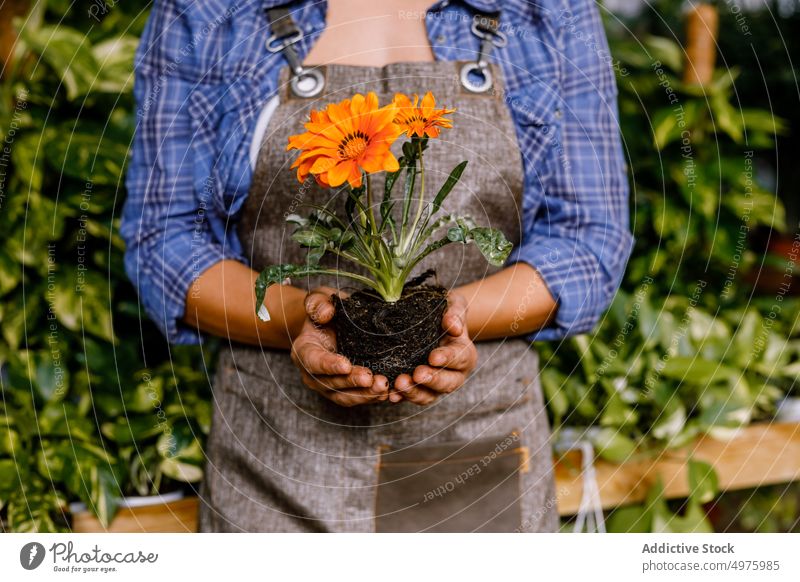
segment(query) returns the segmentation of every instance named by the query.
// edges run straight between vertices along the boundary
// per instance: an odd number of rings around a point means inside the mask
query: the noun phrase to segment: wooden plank
[[[684,449],[664,452],[658,458],[615,464],[600,460],[596,462],[595,467],[603,507],[608,508],[640,502],[646,497],[647,491],[660,475],[668,498],[685,497],[689,493],[686,460],[691,452],[695,458],[710,463],[717,471],[721,490],[741,489],[800,480],[800,423],[766,423],[752,425],[741,429],[731,440],[719,440],[707,436],[698,440],[693,446]],[[579,508],[582,492],[582,481],[580,473],[580,452],[571,452],[555,459],[556,488],[560,515],[575,514]]]
[[[609,508],[642,501],[658,475],[662,478],[667,498],[685,497],[688,493],[688,479],[686,471],[686,460],[690,451],[698,459],[708,462],[716,468],[722,489],[739,489],[800,480],[800,424],[792,423],[755,424],[741,429],[731,440],[720,440],[707,437],[700,439],[691,447],[681,450],[663,452],[658,458],[615,464],[600,460],[595,465],[603,508]],[[190,497],[160,506],[121,509],[107,530],[86,511],[73,516],[73,531],[85,533],[94,532],[197,532],[198,498]],[[580,472],[581,456],[579,452],[571,452],[554,459],[559,512],[563,515],[575,514],[579,508],[582,491]]]
[[[134,508],[121,508],[107,529],[91,514],[87,511],[73,515],[73,531],[77,533],[98,533],[102,532],[117,533],[191,533],[197,531],[198,497],[189,497],[164,504]]]

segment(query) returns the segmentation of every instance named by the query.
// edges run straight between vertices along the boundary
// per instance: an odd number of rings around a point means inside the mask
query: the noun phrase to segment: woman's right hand
[[[321,287],[314,290],[306,296],[305,305],[307,316],[301,330],[292,341],[291,358],[300,371],[305,385],[312,390],[341,406],[348,407],[388,400],[390,384],[384,375],[375,375],[367,368],[353,365],[346,357],[336,353],[336,339],[334,330],[328,325],[334,316],[335,308],[330,297],[336,290],[326,287]]]

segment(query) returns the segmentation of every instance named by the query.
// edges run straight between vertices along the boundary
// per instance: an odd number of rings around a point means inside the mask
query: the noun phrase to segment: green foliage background
[[[0,253],[0,513],[4,530],[51,531],[68,528],[68,502],[82,501],[107,524],[123,495],[147,495],[198,482],[202,475],[203,445],[210,423],[209,351],[170,348],[144,316],[122,268],[123,245],[117,233],[126,159],[136,121],[131,92],[133,53],[147,14],[129,3],[116,3],[98,22],[88,15],[92,2],[47,1],[38,3],[29,17],[19,21],[20,41],[12,70],[5,71],[0,94],[0,167],[0,232],[5,233]],[[766,112],[737,103],[738,69],[722,69],[705,91],[682,85],[683,52],[673,39],[620,29],[611,24],[613,53],[619,76],[621,120],[632,180],[632,218],[637,244],[621,291],[596,332],[558,344],[540,344],[543,383],[553,426],[584,427],[602,458],[619,461],[682,445],[701,433],[722,436],[750,421],[770,418],[777,400],[792,389],[800,372],[797,305],[790,297],[754,299],[742,276],[762,260],[746,243],[757,228],[786,230],[783,206],[758,180],[760,163],[769,159],[774,134],[789,135],[787,125]],[[656,486],[645,506],[619,509],[610,518],[614,530],[705,530],[709,526],[701,506],[716,495],[716,478],[707,464],[691,462],[692,498],[676,514]],[[752,161],[752,190],[746,182],[747,158]],[[685,158],[685,131],[689,134],[690,159]],[[667,86],[679,101],[670,103]]]
[[[5,72],[0,98],[0,128],[9,150],[2,187],[0,266],[0,354],[2,393],[0,404],[0,517],[12,531],[49,531],[67,528],[67,502],[82,501],[107,524],[122,495],[158,493],[202,478],[202,443],[210,425],[211,397],[201,351],[169,348],[141,311],[122,264],[123,243],[118,234],[125,164],[135,124],[131,91],[133,54],[147,14],[121,2],[99,23],[87,16],[91,3],[52,2],[37,4],[28,18],[19,22],[20,41],[12,69]]]

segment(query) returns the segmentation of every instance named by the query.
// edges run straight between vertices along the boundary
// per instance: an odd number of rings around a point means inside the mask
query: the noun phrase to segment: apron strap
[[[507,45],[507,36],[499,28],[500,12],[489,14],[478,13],[474,16],[471,28],[472,33],[479,38],[481,42],[477,60],[463,65],[460,72],[460,80],[463,87],[474,93],[485,93],[491,90],[494,84],[493,76],[490,69],[488,57],[494,47],[502,48]],[[476,82],[472,77],[473,75],[482,78]]]
[[[297,26],[289,10],[285,7],[278,7],[266,11],[272,33],[266,42],[266,48],[268,52],[273,53],[281,52],[286,59],[292,72],[292,78],[290,82],[290,87],[295,95],[302,98],[311,98],[320,94],[325,86],[325,78],[318,69],[307,69],[303,67],[294,45],[304,37],[302,30]]]

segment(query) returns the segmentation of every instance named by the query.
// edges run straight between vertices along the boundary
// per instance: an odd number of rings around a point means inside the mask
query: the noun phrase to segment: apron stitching
[[[488,455],[481,455],[479,456],[461,457],[449,459],[430,459],[415,461],[390,461],[382,462],[381,466],[387,467],[392,466],[410,466],[436,464],[453,464],[467,462],[475,462],[483,459]],[[501,453],[496,454],[494,458],[506,457],[514,454],[519,455],[528,447],[516,447],[518,448],[508,450]]]

